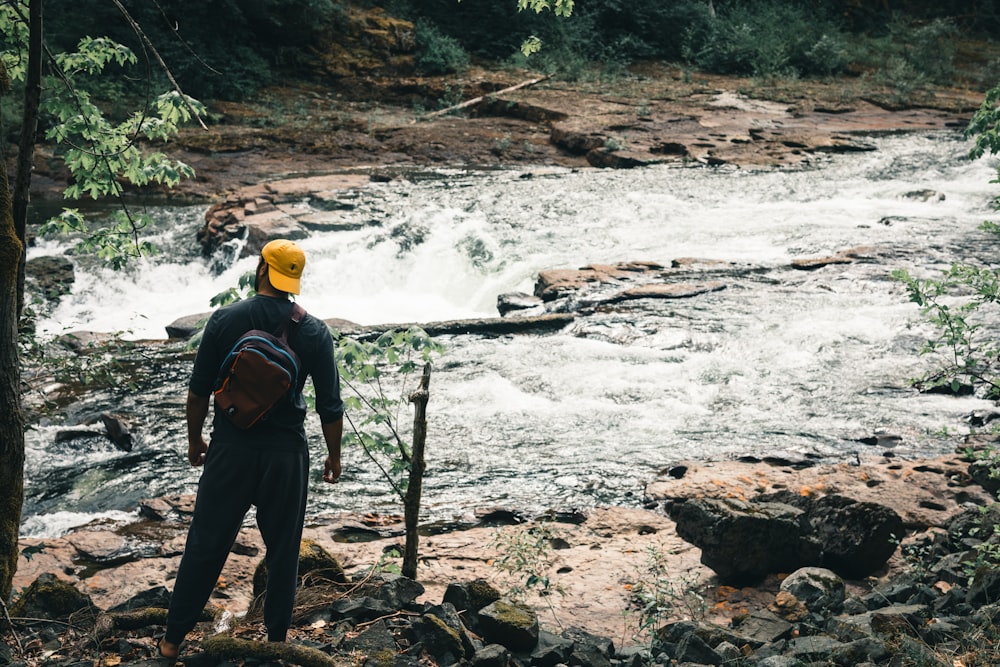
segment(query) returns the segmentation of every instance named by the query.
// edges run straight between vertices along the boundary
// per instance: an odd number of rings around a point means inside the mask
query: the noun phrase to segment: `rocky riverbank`
[[[412,599],[397,609],[334,605],[319,614],[315,590],[303,588],[292,643],[319,648],[334,661],[346,645],[372,658],[372,648],[351,643],[379,616],[397,618],[395,636],[403,636],[401,618],[442,613],[440,604],[459,605],[454,620],[463,633],[472,628],[478,647],[461,654],[470,659],[488,644],[501,644],[523,664],[549,664],[533,655],[570,627],[600,645],[617,647],[603,660],[572,665],[643,664],[653,656],[642,653],[659,631],[661,650],[682,663],[718,664],[722,639],[736,647],[743,664],[807,664],[804,654],[824,655],[866,636],[867,655],[889,656],[892,642],[876,633],[872,610],[914,627],[911,633],[892,625],[896,643],[902,633],[915,645],[927,644],[919,626],[946,615],[950,627],[958,627],[939,596],[951,605],[974,601],[947,591],[965,589],[961,572],[974,572],[986,552],[973,545],[994,543],[993,521],[986,512],[996,489],[985,467],[959,455],[921,462],[902,462],[876,448],[869,457],[834,466],[804,466],[779,462],[680,462],[647,486],[646,509],[596,508],[583,512],[526,517],[500,510],[483,513],[473,525],[427,526],[420,545],[419,586],[407,588]],[[851,579],[809,566],[791,579],[787,570],[774,570],[745,586],[733,586],[706,565],[706,554],[683,539],[664,508],[712,499],[745,502],[783,491],[804,498],[839,498],[880,504],[898,514],[905,531],[889,559],[869,576]],[[144,500],[133,523],[89,525],[58,539],[23,540],[16,589],[51,575],[74,586],[91,608],[117,613],[140,604],[160,606],[176,572],[192,502],[191,497]],[[398,516],[336,517],[308,526],[304,537],[336,558],[347,582],[365,582],[374,571],[391,572],[403,548]],[[260,638],[251,607],[256,590],[255,573],[264,554],[258,531],[249,526],[241,533],[211,600],[219,620],[224,611],[239,618],[250,610],[250,621],[237,623],[240,638]],[[479,610],[462,609],[455,596],[482,580],[504,598],[524,587],[530,575],[548,582],[544,589],[527,587],[526,608],[538,623],[530,646],[480,627]],[[154,620],[131,631],[116,630],[95,645],[50,637],[50,664],[69,664],[98,656],[103,664],[143,661],[158,623]],[[213,624],[207,622],[191,639],[188,661],[211,665]],[[22,620],[16,633],[27,637],[23,660],[34,665],[43,651],[36,622]],[[785,555],[780,544],[766,544],[765,531],[745,541],[747,553],[770,548],[777,559]],[[985,571],[975,594],[988,602],[996,583]],[[440,655],[442,640],[424,639],[423,650],[447,664],[453,662]],[[832,593],[817,592],[816,578],[838,581]],[[919,566],[920,580],[914,573],[919,556],[935,549],[943,553]],[[791,650],[799,662],[763,662]],[[407,653],[404,644],[382,645],[399,659]],[[646,607],[652,590],[659,596],[655,615]],[[853,630],[838,637],[830,628],[835,623]],[[953,527],[960,519],[967,536],[956,535]],[[808,648],[792,637],[813,636]],[[10,643],[9,662],[19,659]],[[351,619],[351,629],[333,631]],[[26,615],[15,602],[15,615]],[[857,627],[867,617],[868,630]],[[33,606],[31,615],[46,613]],[[705,661],[692,659],[700,651]]]

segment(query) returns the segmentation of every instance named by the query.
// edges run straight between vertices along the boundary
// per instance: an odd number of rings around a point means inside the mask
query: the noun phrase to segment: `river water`
[[[832,461],[881,456],[888,450],[860,442],[884,434],[894,456],[917,457],[951,452],[968,428],[963,417],[993,404],[977,399],[917,394],[906,382],[931,363],[916,353],[929,331],[890,272],[898,267],[928,277],[959,261],[996,257],[997,241],[978,228],[992,213],[994,162],[964,158],[970,145],[952,133],[872,137],[876,152],[833,156],[802,170],[771,170],[662,166],[627,171],[593,170],[445,171],[376,184],[344,195],[339,210],[316,213],[358,225],[351,231],[316,233],[301,242],[309,257],[301,302],[314,315],[371,324],[495,316],[498,294],[531,291],[539,270],[635,260],[660,262],[689,257],[730,262],[725,289],[689,299],[639,302],[627,310],[608,309],[579,318],[562,331],[541,335],[444,337],[446,353],[435,362],[429,407],[424,520],[468,519],[476,510],[499,507],[531,512],[606,504],[638,505],[646,482],[677,461],[776,456]],[[138,498],[195,491],[198,473],[184,462],[182,406],[189,360],[167,366],[147,392],[117,392],[76,410],[119,412],[131,422],[138,440],[133,452],[120,452],[101,440],[56,444],[57,425],[39,425],[28,433],[27,488],[23,535],[53,535],[99,515],[133,517]],[[164,326],[183,315],[208,311],[208,300],[254,267],[255,259],[242,260],[218,274],[199,254],[195,239],[203,208],[153,209],[159,224],[151,239],[164,250],[119,274],[95,267],[78,270],[74,290],[40,325],[46,336],[74,330],[125,331],[127,339],[164,338]],[[309,512],[400,512],[400,507],[365,457],[350,449],[340,485],[313,484]],[[874,246],[878,259],[803,271],[790,268],[793,259],[819,257],[857,246]],[[61,252],[55,241],[31,249],[31,256]],[[323,451],[316,422],[309,422],[314,453]]]

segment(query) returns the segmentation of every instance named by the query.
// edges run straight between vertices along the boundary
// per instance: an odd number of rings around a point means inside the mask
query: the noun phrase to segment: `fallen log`
[[[473,106],[481,102],[488,97],[495,97],[507,93],[531,86],[551,78],[551,74],[537,78],[532,79],[486,95],[473,98],[452,106],[426,114],[423,118],[427,119],[432,118],[450,113],[454,111]]]
[[[395,330],[404,330],[416,327],[420,328],[430,336],[467,334],[498,335],[520,333],[527,333],[559,329],[575,320],[575,315],[571,313],[551,313],[543,315],[526,317],[507,317],[454,320],[425,323],[401,323],[337,328],[340,334],[364,341],[376,339],[385,332]]]

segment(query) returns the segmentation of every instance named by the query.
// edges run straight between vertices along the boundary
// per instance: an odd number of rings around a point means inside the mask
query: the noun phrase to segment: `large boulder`
[[[313,540],[303,540],[300,545],[298,575],[302,586],[306,587],[328,583],[346,583],[347,579],[342,566],[336,558]],[[256,569],[253,576],[253,598],[257,599],[266,591],[267,575],[266,560],[261,560]]]
[[[673,504],[667,511],[676,523],[679,536],[702,549],[701,562],[714,570],[723,582],[737,584],[756,582],[768,574],[786,572],[812,566],[828,568],[840,576],[850,579],[863,578],[883,567],[904,534],[903,520],[892,509],[876,503],[860,502],[841,496],[806,497],[783,491],[746,501],[731,499],[697,499]]]
[[[787,504],[775,502],[748,502],[736,499],[719,499],[705,498],[676,503],[669,508],[670,517],[676,522],[678,536],[702,549],[701,562],[715,571],[723,582],[735,585],[755,583],[770,573],[792,571],[805,565],[818,563],[820,546],[812,537],[803,511]]]
[[[539,623],[537,615],[531,608],[524,604],[504,599],[500,599],[479,611],[479,625],[484,639],[488,642],[502,645],[514,652],[524,652],[532,650],[537,644],[539,636]]]
[[[882,568],[895,551],[906,530],[902,519],[893,509],[881,504],[870,502],[861,502],[839,495],[830,495],[819,497],[804,496],[787,491],[759,496],[756,501],[781,502],[800,508],[805,513],[812,537],[821,545],[821,558],[817,564],[831,570],[848,579],[858,579],[872,574]]]

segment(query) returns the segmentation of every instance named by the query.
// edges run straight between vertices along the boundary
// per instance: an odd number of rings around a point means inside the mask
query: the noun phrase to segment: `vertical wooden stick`
[[[402,575],[416,580],[419,536],[418,528],[423,476],[425,471],[426,409],[429,398],[429,387],[431,366],[428,362],[424,367],[419,388],[409,396],[409,402],[414,403],[414,419],[410,474],[404,501],[405,547],[402,569]]]

